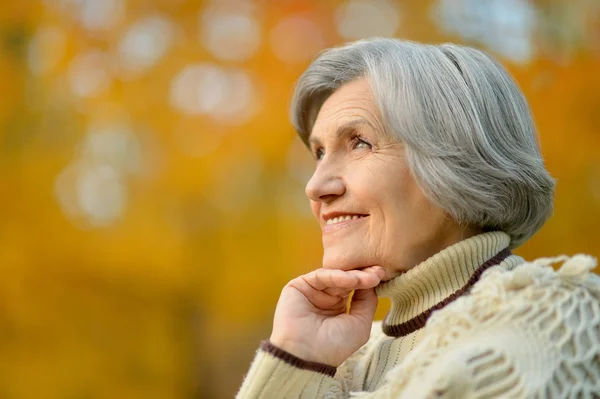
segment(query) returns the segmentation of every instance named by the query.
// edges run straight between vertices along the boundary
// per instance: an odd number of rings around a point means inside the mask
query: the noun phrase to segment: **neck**
[[[391,309],[384,321],[383,326],[385,334],[393,336],[403,336],[422,328],[432,312],[444,306],[464,293],[478,280],[480,275],[488,268],[496,265],[511,268],[519,263],[520,258],[513,255],[508,248],[510,237],[505,233],[497,231],[476,235],[449,246],[416,266],[390,281],[383,283],[376,288],[378,296],[391,298]]]

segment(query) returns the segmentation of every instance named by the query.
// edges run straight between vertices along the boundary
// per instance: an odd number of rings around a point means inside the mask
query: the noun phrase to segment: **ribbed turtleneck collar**
[[[483,271],[492,266],[500,264],[510,269],[520,263],[521,258],[513,255],[508,248],[510,241],[509,235],[503,232],[495,231],[474,236],[459,242],[448,247],[395,278],[378,286],[376,292],[378,296],[391,298],[391,309],[384,321],[383,326],[384,333],[391,336],[404,336],[423,327],[427,319],[433,311],[441,308],[464,293],[476,282]]]

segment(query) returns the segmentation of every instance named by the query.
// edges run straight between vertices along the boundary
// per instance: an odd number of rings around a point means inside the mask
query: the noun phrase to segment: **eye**
[[[360,149],[364,148],[371,149],[372,145],[368,142],[362,138],[357,136],[352,139],[352,148],[355,149]]]
[[[314,156],[317,161],[321,160],[325,154],[323,148],[319,147],[314,150]]]

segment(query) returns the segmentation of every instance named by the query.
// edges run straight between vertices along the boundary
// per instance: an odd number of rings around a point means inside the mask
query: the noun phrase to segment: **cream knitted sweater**
[[[373,399],[420,398],[443,398],[600,397],[600,278],[589,271],[596,266],[595,258],[584,255],[540,259],[530,263],[508,252],[509,236],[501,232],[490,232],[467,239],[449,247],[407,272],[377,288],[377,295],[391,297],[392,306],[383,323],[375,322],[368,342],[337,369],[329,366],[306,362],[265,342],[261,346],[238,394],[237,398],[336,398],[357,397]],[[556,262],[565,262],[558,272],[549,266]]]

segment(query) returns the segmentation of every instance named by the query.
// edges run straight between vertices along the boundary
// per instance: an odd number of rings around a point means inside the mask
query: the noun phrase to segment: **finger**
[[[365,272],[370,273],[379,277],[380,280],[384,278],[386,274],[386,272],[384,268],[380,266],[371,266],[361,269],[357,269]]]
[[[365,289],[372,288],[378,285],[381,281],[381,273],[376,270],[378,269],[371,269],[369,270],[366,269],[362,270],[352,270],[348,272],[357,278],[357,284],[352,288],[357,289]]]
[[[353,290],[350,290],[345,288],[341,288],[329,287],[324,289],[325,290],[323,291],[332,296],[336,296],[340,298],[348,298]]]
[[[318,290],[312,287],[304,278],[300,277],[291,281],[288,286],[297,290],[315,307],[321,310],[336,310],[341,311],[345,310],[346,302],[345,298],[338,296],[333,296],[322,290]]]
[[[357,278],[357,282],[354,286],[346,288],[329,287],[324,289],[324,291],[333,296],[339,296],[345,298],[349,296],[352,290],[359,289],[368,289],[376,286],[381,282],[381,278],[385,275],[384,269],[378,266],[366,268],[365,269],[345,271],[347,273],[351,274]]]
[[[378,303],[377,297],[373,288],[369,289],[363,289],[355,291],[351,302],[349,314],[360,319],[365,323],[372,323]]]
[[[345,271],[334,269],[325,269],[321,268],[301,277],[314,288],[318,290],[324,290],[327,288],[335,288],[346,289],[349,291],[355,288],[358,281],[357,277],[353,274]]]
[[[379,266],[372,266],[368,268],[366,268],[373,272],[378,276],[380,280],[383,280],[384,279],[386,275],[386,271],[383,267]]]

